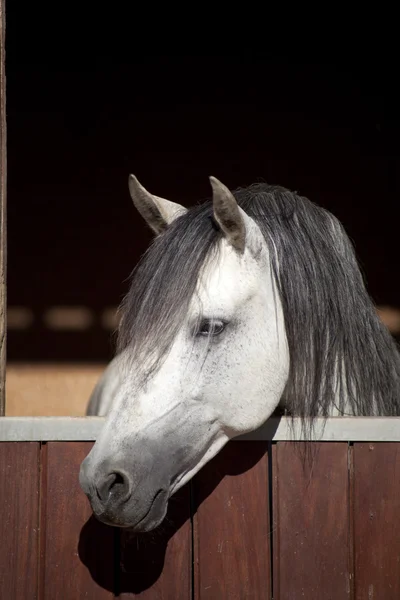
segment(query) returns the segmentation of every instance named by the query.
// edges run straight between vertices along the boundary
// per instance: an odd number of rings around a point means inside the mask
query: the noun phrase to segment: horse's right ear
[[[235,198],[230,190],[215,177],[209,177],[213,192],[213,211],[214,217],[225,237],[233,247],[241,253],[244,252],[246,240],[246,230],[245,219],[246,215],[240,209]]]
[[[153,195],[146,190],[139,182],[137,178],[132,173],[129,177],[129,189],[131,197],[136,208],[151,228],[157,235],[164,231],[173,220],[179,216],[187,212],[187,209],[181,205]]]

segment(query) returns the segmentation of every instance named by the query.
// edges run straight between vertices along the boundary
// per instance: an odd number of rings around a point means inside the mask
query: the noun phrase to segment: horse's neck
[[[109,364],[102,375],[94,389],[90,397],[86,413],[89,416],[105,416],[109,411],[113,402],[116,392],[120,384],[121,376],[122,360],[121,356],[116,356]]]

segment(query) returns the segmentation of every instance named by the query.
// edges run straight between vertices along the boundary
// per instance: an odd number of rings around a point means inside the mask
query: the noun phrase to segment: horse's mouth
[[[133,532],[143,533],[151,531],[160,525],[166,516],[169,496],[167,490],[161,489],[157,491],[145,513],[138,519],[136,515],[129,514],[129,503],[124,504],[124,510],[120,512],[116,509],[115,512],[107,510],[96,515],[97,519],[108,525],[121,528],[129,529]]]
[[[133,525],[129,525],[128,527],[135,531],[145,532],[150,531],[159,526],[166,516],[168,505],[168,493],[164,490],[160,489],[155,495],[151,504],[145,515]]]

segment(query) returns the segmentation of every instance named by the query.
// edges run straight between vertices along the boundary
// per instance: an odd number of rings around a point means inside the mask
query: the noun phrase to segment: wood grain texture
[[[270,534],[268,476],[268,444],[264,442],[230,442],[217,457],[204,467],[196,477],[193,485],[196,513],[194,517],[195,529],[194,549],[195,555],[195,600],[233,600],[246,599],[269,600],[271,588],[270,565]]]
[[[171,498],[168,513],[165,521],[158,530],[138,536],[121,531],[120,560],[120,577],[117,589],[120,599],[139,598],[143,600],[191,600],[192,572],[192,537],[190,515],[190,489],[188,485]]]
[[[307,459],[298,451],[304,448],[304,443],[279,442],[273,448],[273,511],[274,533],[273,537],[274,557],[274,600],[293,600],[299,598],[310,600],[343,600],[350,597],[351,591],[350,583],[349,498],[348,465],[348,445],[344,443],[312,443],[312,453]]]
[[[80,465],[92,446],[92,442],[51,442],[44,446],[46,455],[43,460],[42,494],[47,500],[41,512],[42,541],[41,556],[42,600],[54,600],[58,598],[65,600],[76,600],[80,598],[96,600],[109,599],[113,597],[114,582],[114,562],[115,530],[100,523],[93,518],[89,503],[79,485],[78,477]]]
[[[360,600],[394,600],[400,598],[400,444],[392,443],[359,443],[354,445],[354,536],[355,558],[355,599]]]
[[[0,0],[0,416],[5,415],[5,389],[6,367],[6,274],[7,258],[6,203],[6,187],[7,183],[6,170],[6,101],[5,96],[6,92],[5,81],[5,0]]]
[[[0,528],[0,598],[14,600],[36,600],[38,588],[39,524],[39,443],[33,442],[14,443],[10,442],[1,442],[0,447],[0,505],[1,509]]]

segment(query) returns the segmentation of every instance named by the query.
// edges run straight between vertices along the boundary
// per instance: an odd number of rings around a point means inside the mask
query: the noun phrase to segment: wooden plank
[[[400,445],[392,443],[361,443],[354,445],[354,535],[355,557],[355,596],[357,600],[386,600],[400,598]]]
[[[5,415],[5,389],[6,367],[6,275],[7,253],[6,218],[6,187],[7,183],[6,172],[6,120],[5,77],[5,0],[0,0],[0,416]]]
[[[309,446],[309,455],[304,455],[305,443],[280,442],[273,447],[273,496],[274,600],[292,600],[296,598],[307,598],[307,600],[343,600],[351,597],[350,571],[348,452],[348,445],[344,443],[315,443]]]
[[[270,534],[267,442],[250,442],[246,443],[230,442],[196,477],[193,483],[195,507],[196,505],[194,550],[195,554],[195,599],[200,600],[230,599],[228,600],[245,599],[269,600],[271,587],[270,568]]]
[[[0,446],[0,505],[1,509],[0,528],[1,547],[0,552],[0,598],[14,600],[36,599],[38,586],[38,558],[39,546],[38,542],[39,520],[39,443],[30,442],[12,443],[2,442]]]
[[[117,589],[120,598],[126,599],[138,597],[142,600],[191,600],[192,573],[192,544],[190,514],[190,489],[188,484],[170,499],[170,504],[166,519],[158,529],[143,535],[132,535],[123,531],[121,533],[120,577]]]
[[[42,557],[41,590],[43,600],[53,600],[58,597],[67,600],[75,600],[79,598],[98,600],[113,598],[114,582],[114,559],[115,529],[101,524],[93,516],[87,499],[80,488],[78,477],[80,465],[92,446],[91,442],[52,442],[45,445],[43,465],[42,494],[46,501],[41,512],[41,525],[43,529],[42,546]]]

